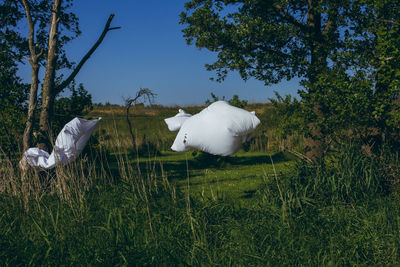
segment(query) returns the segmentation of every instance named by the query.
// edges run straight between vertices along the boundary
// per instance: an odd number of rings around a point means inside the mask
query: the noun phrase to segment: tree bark
[[[58,36],[58,29],[60,9],[61,4],[62,0],[54,0],[52,9],[52,13],[50,23],[50,27],[48,48],[48,52],[46,68],[44,80],[42,90],[42,109],[40,115],[40,123],[39,121],[40,128],[38,138],[38,147],[50,151],[51,149],[50,138],[52,134],[51,132],[50,121],[52,114],[55,96],[54,91],[54,85],[56,65],[58,56],[57,52]]]
[[[39,59],[43,53],[43,49],[37,53],[36,48],[37,48],[34,42],[34,26],[35,26],[32,19],[29,5],[26,0],[21,0],[24,7],[28,24],[29,31],[28,42],[29,49],[31,57],[27,59],[31,66],[31,80],[29,101],[27,118],[24,132],[23,137],[23,151],[25,151],[31,146],[32,142],[32,133],[34,125],[34,113],[36,109],[37,105],[37,96],[39,80],[38,75],[40,66],[39,65]]]
[[[328,49],[330,40],[328,38],[324,38],[321,25],[322,18],[321,13],[318,9],[319,4],[317,0],[308,0],[308,5],[307,28],[309,29],[308,36],[311,57],[310,70],[307,77],[311,85],[315,82],[318,76],[326,70],[327,66]],[[306,140],[306,144],[307,148],[306,157],[314,161],[322,158],[326,149],[324,140],[325,136],[320,127],[316,126],[314,122],[309,123],[310,135]],[[313,111],[317,117],[322,118],[324,117],[320,103],[317,102],[312,95],[315,93],[322,93],[320,92],[315,92],[313,88],[309,88],[309,93],[311,93],[313,107]],[[326,27],[327,33],[332,31],[328,27],[332,27],[332,22],[329,22]]]

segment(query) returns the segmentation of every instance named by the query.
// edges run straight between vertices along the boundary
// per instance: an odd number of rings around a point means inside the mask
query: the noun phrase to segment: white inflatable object
[[[170,131],[178,131],[181,127],[181,126],[186,120],[192,116],[192,115],[185,112],[184,110],[180,109],[179,108],[179,112],[173,117],[168,118],[164,119]]]
[[[57,137],[53,150],[51,154],[38,148],[30,148],[23,154],[28,164],[33,167],[48,169],[53,168],[58,164],[64,165],[76,159],[84,148],[94,130],[101,119],[101,118],[93,120],[87,120],[76,117],[65,125]]]
[[[197,114],[187,119],[181,127],[171,148],[172,150],[180,152],[193,148],[216,155],[220,155],[225,156],[230,155],[238,151],[242,144],[251,139],[251,134],[260,123],[260,120],[255,116],[255,112],[250,112],[230,105],[224,101],[217,101]]]

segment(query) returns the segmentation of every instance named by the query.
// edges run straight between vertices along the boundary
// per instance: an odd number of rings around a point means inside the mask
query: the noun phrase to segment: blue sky
[[[123,104],[123,98],[133,96],[139,88],[144,87],[151,89],[157,94],[156,103],[167,105],[177,105],[182,106],[194,104],[203,104],[213,91],[217,96],[225,96],[229,99],[234,93],[251,102],[265,102],[270,97],[274,96],[274,89],[283,95],[288,93],[295,95],[299,87],[297,80],[266,87],[263,82],[251,79],[246,82],[242,81],[238,73],[230,73],[227,79],[221,84],[210,80],[216,73],[206,71],[204,65],[215,61],[216,54],[204,49],[200,50],[193,46],[188,46],[181,31],[185,27],[179,24],[179,15],[184,9],[185,0],[174,0],[170,1],[160,0],[74,0],[73,11],[79,16],[81,32],[81,36],[71,42],[66,48],[69,58],[76,62],[87,52],[99,36],[110,13],[116,14],[111,26],[120,26],[121,29],[109,32],[101,45],[83,67],[76,79],[77,83],[82,82],[93,97],[93,102],[107,102],[119,104]],[[26,66],[21,72],[27,81],[30,76]]]

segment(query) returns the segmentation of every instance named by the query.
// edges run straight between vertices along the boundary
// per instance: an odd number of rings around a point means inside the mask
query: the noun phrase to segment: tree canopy
[[[276,83],[284,78],[290,79],[296,76],[301,77],[311,77],[313,71],[327,66],[329,56],[333,54],[343,44],[343,37],[340,33],[340,29],[348,23],[347,15],[350,1],[262,1],[194,0],[185,4],[186,12],[181,13],[181,23],[187,26],[184,30],[184,36],[189,44],[193,43],[200,48],[206,48],[212,51],[218,52],[218,60],[206,67],[210,70],[216,70],[220,81],[224,78],[229,70],[237,70],[244,79],[252,77],[262,80],[267,84]]]
[[[400,2],[393,0],[376,1],[370,0],[343,0],[339,1],[321,0],[294,0],[290,1],[250,0],[193,0],[186,3],[180,22],[185,25],[183,34],[189,44],[194,44],[199,48],[204,48],[217,53],[217,61],[207,65],[206,69],[216,71],[218,81],[223,81],[229,71],[238,71],[243,79],[254,78],[264,81],[266,85],[277,83],[284,79],[300,78],[304,89],[299,92],[303,103],[307,110],[307,120],[312,122],[308,133],[312,135],[312,128],[318,132],[314,137],[322,139],[330,139],[350,125],[356,124],[358,136],[368,136],[377,131],[382,136],[398,136],[395,130],[398,124],[400,63],[399,65]]]

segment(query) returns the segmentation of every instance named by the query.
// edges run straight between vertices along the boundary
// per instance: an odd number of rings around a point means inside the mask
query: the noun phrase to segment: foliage
[[[275,92],[276,99],[270,97],[269,100],[275,109],[273,109],[268,111],[269,114],[265,114],[262,116],[268,116],[270,120],[274,120],[278,133],[284,138],[290,135],[297,134],[301,133],[304,129],[304,114],[303,107],[300,101],[290,95],[283,97],[277,92]]]
[[[207,99],[205,102],[206,105],[209,105],[220,100],[218,96],[216,96],[212,91],[210,94],[212,99],[211,100]],[[223,96],[221,100],[224,101],[225,101],[225,96]]]
[[[58,41],[59,39],[59,45],[57,50],[58,54],[57,71],[65,68],[70,69],[75,64],[68,59],[64,46],[71,41],[76,38],[81,34],[79,27],[79,19],[75,14],[69,11],[73,3],[73,0],[63,1],[60,11],[59,32]],[[35,23],[35,44],[39,50],[44,49],[44,56],[40,58],[40,63],[44,68],[46,64],[45,60],[48,48],[48,36],[49,18],[50,20],[53,1],[51,0],[29,0],[28,3],[30,7],[32,18]],[[20,12],[25,15],[25,11],[21,1],[15,1],[17,2],[16,6]],[[18,25],[26,25],[26,19],[24,16],[18,21]],[[24,56],[29,56],[29,50],[26,43]],[[63,76],[61,74],[56,80],[61,80]]]
[[[339,34],[340,28],[347,25],[346,16],[350,1],[335,2],[331,1],[320,2],[312,1],[253,1],[196,0],[185,3],[186,11],[181,13],[181,21],[186,27],[183,31],[188,44],[194,43],[198,48],[206,48],[219,54],[216,62],[207,66],[207,70],[217,70],[218,80],[223,80],[229,70],[238,70],[243,79],[251,77],[264,81],[268,84],[280,82],[283,78],[290,79],[296,76],[303,77],[310,77],[325,67],[327,56],[336,50],[342,41]]]
[[[342,146],[335,156],[317,164],[311,164],[304,162],[299,162],[294,171],[283,182],[284,186],[282,190],[286,191],[287,205],[297,212],[307,205],[310,200],[314,203],[325,205],[355,204],[360,203],[388,194],[388,180],[385,171],[383,171],[384,161],[370,157],[362,152],[361,144],[351,143]]]
[[[22,1],[10,0],[5,0],[0,6],[0,20],[5,21],[1,24],[1,31],[2,41],[9,42],[13,40],[18,40],[18,46],[13,51],[12,55],[21,61],[23,57],[29,55],[28,43],[25,37],[29,32],[24,32],[20,29],[25,29],[28,27],[21,27],[26,25],[25,11],[23,6]],[[58,50],[59,57],[58,58],[57,69],[70,68],[73,66],[73,62],[70,62],[67,58],[65,50],[63,48],[66,44],[77,37],[81,34],[79,27],[79,21],[76,15],[68,10],[72,5],[73,0],[66,0],[61,9],[60,19],[59,23],[60,27],[60,33],[59,40],[60,44]],[[48,24],[52,8],[52,0],[30,0],[28,2],[33,20],[35,24],[35,38],[34,42],[38,50],[43,49],[45,55],[47,54],[48,36]],[[45,67],[44,55],[40,60],[41,65]],[[62,79],[61,75],[58,79]]]
[[[23,15],[15,8],[12,1],[4,1],[0,6],[0,95],[0,148],[9,153],[18,151],[19,144],[23,129],[25,108],[25,104],[27,97],[27,85],[23,83],[17,75],[18,68],[17,63],[20,62],[22,57],[20,53],[23,49],[24,39],[15,29],[16,23]]]
[[[228,103],[233,106],[240,108],[245,108],[247,106],[248,102],[249,101],[242,99],[242,101],[236,93],[235,95],[233,95],[232,99],[228,100]]]
[[[27,93],[28,89],[27,85],[23,84],[16,74],[16,67],[13,62],[7,61],[7,55],[0,51],[0,126],[0,146],[3,150],[17,153],[23,130],[25,107],[25,102],[27,98]]]
[[[227,101],[230,105],[240,108],[244,108],[248,105],[248,101],[243,99],[241,100],[237,94],[235,94],[231,99]],[[219,96],[218,98],[214,93],[211,93],[212,100],[207,99],[205,102],[206,105],[210,105],[212,103],[216,102],[220,100]],[[221,99],[221,100],[225,100],[225,96],[224,95]]]
[[[84,87],[81,82],[76,89],[75,81],[68,87],[72,94],[68,97],[61,97],[56,100],[55,105],[55,118],[54,123],[58,126],[53,129],[57,132],[68,122],[75,117],[82,117],[86,115],[92,108],[92,97]]]
[[[217,61],[207,66],[207,70],[216,70],[219,82],[223,80],[229,71],[238,71],[244,80],[252,77],[264,81],[266,85],[295,77],[301,78],[304,88],[300,93],[305,108],[304,113],[308,128],[307,135],[328,145],[331,141],[341,139],[344,133],[353,134],[352,138],[362,138],[366,142],[381,148],[384,140],[392,145],[394,150],[399,146],[399,93],[400,67],[399,60],[400,8],[397,0],[373,1],[350,0],[346,1],[251,1],[196,0],[185,3],[186,11],[181,14],[181,23],[185,25],[184,36],[188,43],[218,53]]]

